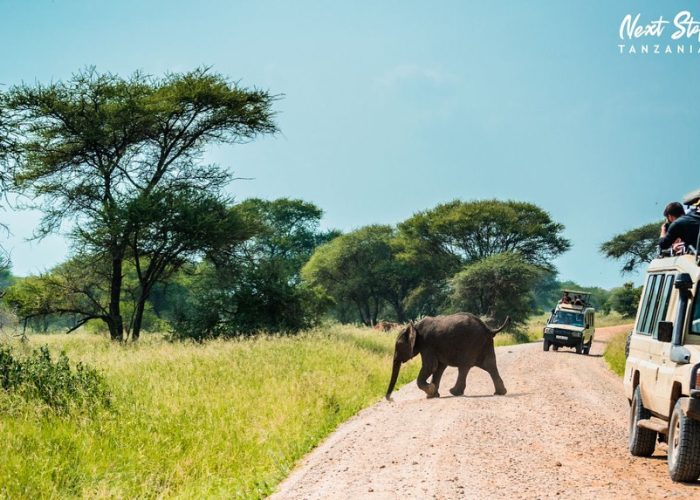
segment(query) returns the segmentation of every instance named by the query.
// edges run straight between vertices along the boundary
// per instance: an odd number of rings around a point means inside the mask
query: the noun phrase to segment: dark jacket
[[[667,230],[666,236],[659,239],[659,246],[661,250],[669,249],[677,238],[681,238],[687,248],[690,244],[696,249],[700,227],[700,214],[696,211],[692,211],[687,214],[680,217],[670,224]]]

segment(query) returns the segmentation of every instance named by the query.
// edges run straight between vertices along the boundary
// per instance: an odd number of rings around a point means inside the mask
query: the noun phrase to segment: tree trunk
[[[372,326],[376,325],[378,320],[378,315],[380,307],[380,303],[379,299],[375,297],[374,300],[374,310],[372,314]]]
[[[133,323],[132,334],[132,341],[136,341],[139,339],[146,302],[150,296],[151,286],[146,284],[146,286],[142,285],[140,293],[137,301],[136,306]]]
[[[122,268],[123,262],[121,256],[112,258],[112,273],[110,287],[110,297],[109,312],[110,320],[108,324],[110,332],[110,339],[116,341],[123,341],[124,333],[123,319],[121,315],[120,304],[122,284]]]
[[[356,304],[362,321],[365,326],[372,326],[371,323],[371,319],[369,315],[368,306],[356,300]]]
[[[146,299],[143,295],[140,295],[136,307],[133,324],[132,333],[132,341],[136,341],[139,339],[145,305]]]
[[[402,323],[402,324],[406,322],[406,317],[405,312],[402,305],[400,301],[396,301],[392,303],[393,308],[394,308],[398,323]]]

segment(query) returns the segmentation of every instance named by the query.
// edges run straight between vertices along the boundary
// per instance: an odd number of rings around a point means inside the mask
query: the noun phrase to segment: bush
[[[636,314],[642,291],[642,287],[634,287],[634,283],[628,282],[621,287],[615,288],[611,291],[610,300],[610,304],[614,310],[627,317],[634,317]]]
[[[52,360],[48,347],[44,346],[34,350],[27,358],[16,358],[9,347],[0,347],[0,386],[5,392],[18,394],[28,401],[39,401],[58,413],[64,413],[75,407],[110,406],[110,394],[106,383],[101,375],[95,370],[80,363],[72,371],[67,356],[62,352],[56,361]]]
[[[452,304],[455,311],[467,311],[478,315],[492,318],[499,323],[509,316],[514,324],[522,323],[526,321],[531,311],[531,291],[533,287],[542,276],[543,269],[526,261],[518,253],[502,253],[487,257],[467,266],[452,279]]]

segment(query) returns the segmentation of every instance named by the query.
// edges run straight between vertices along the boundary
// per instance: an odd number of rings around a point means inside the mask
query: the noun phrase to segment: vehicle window
[[[584,321],[583,314],[574,312],[564,311],[555,311],[549,323],[568,325],[582,327],[584,326]]]
[[[657,315],[658,309],[660,291],[663,287],[663,284],[665,280],[665,275],[659,275],[656,280],[653,289],[649,305],[649,309],[647,317],[647,321],[645,324],[645,332],[653,332],[654,330],[655,319]]]
[[[675,275],[670,274],[665,277],[659,296],[659,302],[652,325],[653,334],[654,338],[657,338],[658,326],[659,321],[665,321],[667,313],[675,279]]]
[[[690,333],[696,335],[700,335],[700,299],[698,298],[696,292],[696,296],[694,304],[691,324]]]
[[[658,293],[659,275],[650,275],[644,290],[644,297],[642,303],[642,308],[637,327],[637,332],[647,335],[651,334],[651,330],[649,326],[651,322],[651,317],[653,313],[652,298]]]

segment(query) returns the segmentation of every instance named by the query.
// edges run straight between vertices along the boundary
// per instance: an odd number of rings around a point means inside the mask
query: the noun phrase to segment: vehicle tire
[[[559,346],[555,344],[552,347],[552,348],[554,351],[558,351],[559,350]]]
[[[583,348],[583,352],[585,355],[589,355],[592,344],[592,338],[591,341],[589,343],[585,344]]]
[[[550,345],[550,341],[549,341],[545,339],[543,343],[543,349],[545,352],[549,351]]]
[[[583,350],[583,339],[581,339],[577,344],[575,347],[576,352],[577,354],[581,354]]]
[[[657,432],[647,429],[641,428],[637,425],[640,420],[651,418],[651,413],[647,409],[643,407],[639,386],[637,386],[634,392],[630,410],[629,435],[629,451],[633,456],[648,457],[652,455],[654,451],[657,437]]]
[[[668,444],[668,466],[671,479],[676,482],[693,482],[700,476],[700,422],[687,417],[683,412],[679,402],[677,402],[671,417],[669,429]]]
[[[630,331],[627,336],[625,346],[625,359],[627,359],[629,355],[630,346],[632,334],[632,331]]]

